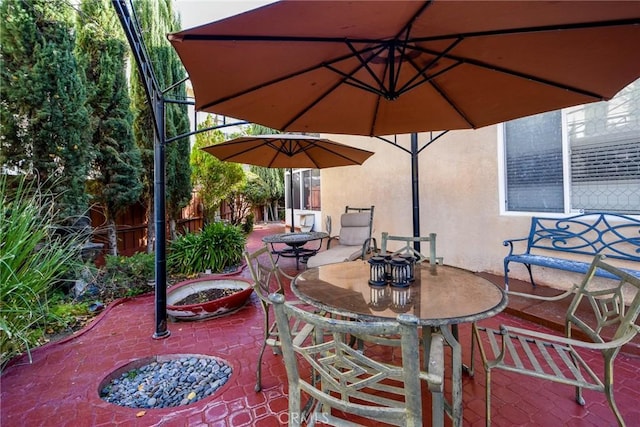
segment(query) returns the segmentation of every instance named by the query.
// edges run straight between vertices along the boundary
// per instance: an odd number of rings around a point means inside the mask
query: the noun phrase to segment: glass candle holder
[[[409,286],[410,269],[410,265],[408,261],[400,257],[396,257],[391,260],[391,285],[395,287],[404,287]]]
[[[389,255],[382,257],[384,258],[385,266],[385,271],[386,279],[387,281],[391,281],[392,277],[392,257]]]
[[[375,256],[369,259],[368,261],[370,265],[370,275],[369,284],[375,286],[382,286],[386,285],[386,272],[385,261],[383,257]]]
[[[409,282],[413,282],[415,279],[415,269],[416,259],[413,255],[409,254],[404,254],[400,257],[404,259],[409,263]]]
[[[397,313],[403,313],[407,312],[411,309],[412,305],[412,300],[411,287],[400,288],[396,287],[392,287],[390,291],[391,293],[391,302],[390,306],[391,310]]]
[[[381,311],[386,309],[390,305],[389,288],[386,286],[370,286],[370,301],[368,305],[374,311]]]

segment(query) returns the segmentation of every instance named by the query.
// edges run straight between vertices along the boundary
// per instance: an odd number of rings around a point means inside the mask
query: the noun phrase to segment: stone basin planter
[[[167,294],[167,314],[178,320],[198,320],[221,316],[232,313],[244,306],[253,291],[252,284],[249,280],[243,278],[217,277],[205,277],[181,282],[180,282],[168,289]],[[184,305],[175,305],[179,302],[192,295],[212,289],[222,290],[227,289],[240,290],[229,295],[220,297],[213,300]]]

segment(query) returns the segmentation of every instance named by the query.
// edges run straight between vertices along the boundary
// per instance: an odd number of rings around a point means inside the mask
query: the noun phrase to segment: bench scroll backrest
[[[535,248],[539,249],[560,251],[593,256],[597,254],[603,254],[610,258],[640,261],[640,221],[629,216],[598,213],[600,214],[583,214],[565,218],[553,218],[533,217],[528,242],[528,250]]]

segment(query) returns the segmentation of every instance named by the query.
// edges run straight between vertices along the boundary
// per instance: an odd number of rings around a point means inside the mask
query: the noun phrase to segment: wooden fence
[[[138,252],[147,252],[147,213],[145,204],[137,203],[116,217],[117,241],[119,255],[130,256]],[[181,216],[176,223],[176,232],[179,234],[199,232],[204,226],[204,214],[202,204],[195,194],[189,205],[182,210]],[[95,263],[99,266],[104,265],[104,256],[110,252],[106,226],[106,220],[103,209],[100,205],[96,205],[91,208],[90,213],[91,224],[93,228],[93,242],[104,244],[101,254],[96,258]],[[229,206],[224,202],[220,209],[221,219],[225,220],[231,217]],[[262,221],[262,208],[256,208],[253,213],[256,221]],[[167,224],[167,239],[171,239]]]

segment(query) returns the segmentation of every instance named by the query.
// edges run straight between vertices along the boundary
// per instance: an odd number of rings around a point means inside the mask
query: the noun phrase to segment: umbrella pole
[[[418,143],[418,137],[417,133],[411,133],[411,167],[412,189],[413,217],[413,237],[420,237],[420,212],[419,189],[419,184]],[[414,241],[414,249],[419,252],[421,248],[419,241]]]
[[[293,200],[294,202],[293,191],[293,172],[292,168],[289,169],[290,175],[290,200],[291,218],[291,222],[290,231],[291,233],[295,232],[294,225],[294,205]]]
[[[169,337],[170,332],[167,328],[166,296],[167,292],[166,285],[166,231],[165,182],[165,142],[164,131],[158,135],[156,131],[154,147],[154,199],[155,233],[155,308],[156,329],[153,338],[158,339]],[[164,100],[157,100],[157,107],[153,110],[159,122],[159,128],[164,130]]]

